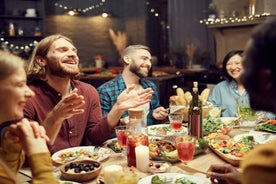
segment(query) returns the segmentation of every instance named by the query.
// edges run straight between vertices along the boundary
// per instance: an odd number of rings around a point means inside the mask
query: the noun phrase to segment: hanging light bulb
[[[104,8],[101,14],[102,17],[104,18],[111,17],[111,13],[109,12],[105,9]]]
[[[79,12],[77,10],[73,9],[70,10],[64,13],[71,16],[75,16],[79,14]]]

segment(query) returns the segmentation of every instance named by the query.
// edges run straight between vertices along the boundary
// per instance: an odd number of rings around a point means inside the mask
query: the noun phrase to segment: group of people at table
[[[130,45],[122,51],[121,56],[124,71],[115,78],[96,89],[92,85],[76,80],[80,73],[77,49],[69,38],[59,34],[55,34],[44,38],[36,46],[29,60],[27,70],[24,69],[25,61],[19,57],[5,51],[0,51],[0,102],[1,143],[0,152],[0,183],[17,183],[15,176],[26,160],[31,170],[33,183],[60,183],[54,176],[51,158],[51,154],[66,148],[89,144],[100,145],[114,135],[114,127],[123,122],[127,121],[127,109],[134,107],[143,107],[147,123],[151,125],[167,118],[169,111],[159,104],[159,99],[156,87],[153,82],[145,80],[151,67],[151,55],[148,47],[141,45]],[[241,97],[248,101],[253,109],[276,113],[276,101],[273,96],[276,91],[275,51],[276,45],[276,19],[273,19],[256,27],[251,36],[245,49],[244,56],[241,55],[242,51],[231,51],[225,58],[223,64],[226,80],[216,85],[209,99],[214,105],[227,110],[221,115],[226,116],[236,116],[236,109],[235,98]],[[276,165],[276,142],[272,141],[251,151],[241,164],[242,173],[230,165],[211,165],[207,175],[213,183],[275,183]]]

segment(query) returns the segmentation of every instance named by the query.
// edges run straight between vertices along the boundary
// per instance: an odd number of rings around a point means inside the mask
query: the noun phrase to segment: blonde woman
[[[43,127],[39,126],[37,122],[31,122],[26,119],[23,119],[23,109],[27,100],[35,95],[33,92],[26,84],[26,74],[24,68],[24,61],[19,57],[4,51],[0,51],[0,102],[1,100],[0,109],[0,122],[1,126],[5,122],[11,122],[10,125],[6,128],[4,137],[1,138],[0,157],[0,183],[10,184],[11,183],[18,183],[15,178],[16,174],[23,164],[26,156],[31,170],[33,178],[32,183],[59,183],[54,177],[53,172],[53,168],[48,148],[46,142],[48,138]]]

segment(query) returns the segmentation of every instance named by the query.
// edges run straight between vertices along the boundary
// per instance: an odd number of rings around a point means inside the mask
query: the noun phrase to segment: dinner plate
[[[157,124],[159,125],[154,125],[148,126],[148,134],[154,136],[171,136],[175,134],[175,133],[171,128],[170,124]],[[181,133],[186,133],[188,132],[186,127],[182,126],[182,127],[183,128],[176,132],[183,134]],[[159,131],[162,130],[164,131]]]
[[[169,183],[174,183],[174,182],[176,179],[184,177],[193,182],[197,184],[211,184],[211,181],[204,176],[199,174],[195,174],[191,175],[190,174],[172,173],[162,173],[160,174],[155,174],[158,175],[160,177],[166,177],[166,180],[171,182],[167,182]],[[139,180],[138,183],[139,184],[151,184],[151,178],[156,175],[152,175],[145,177]]]
[[[260,144],[264,144],[272,140],[275,140],[276,139],[276,135],[271,134],[267,133],[252,131],[251,131],[248,133],[240,134],[233,137],[233,140],[237,142],[238,141],[242,139],[244,137],[249,136],[253,136],[255,141]]]
[[[96,151],[97,152],[97,156],[95,157],[90,157],[85,154],[82,154],[83,152],[93,155],[95,152],[95,146],[81,146],[77,147],[74,147],[61,150],[57,152],[52,155],[52,160],[56,163],[61,164],[69,160],[74,159],[74,157],[78,157],[78,159],[94,159],[98,161],[102,161],[108,158],[110,155],[111,154],[109,149],[104,148],[100,148],[100,149]],[[68,155],[69,155],[66,160],[62,160],[61,156],[65,154]]]

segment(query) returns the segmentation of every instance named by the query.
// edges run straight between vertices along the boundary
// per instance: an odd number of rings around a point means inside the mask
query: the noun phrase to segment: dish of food
[[[276,120],[267,120],[257,125],[255,129],[259,131],[264,131],[274,133],[276,133]]]
[[[62,164],[69,161],[76,159],[93,159],[99,161],[101,161],[107,159],[110,155],[111,154],[109,149],[103,148],[98,149],[100,150],[95,150],[95,146],[81,146],[77,147],[74,147],[61,150],[57,152],[52,155],[52,159],[55,163]]]
[[[252,131],[251,131],[248,133],[240,134],[233,137],[233,140],[237,142],[243,139],[244,137],[253,136],[255,141],[256,141],[256,143],[260,144],[264,144],[272,140],[275,140],[276,139],[276,135],[275,135],[268,133]]]
[[[117,140],[118,139],[114,140],[111,140],[111,141],[107,143],[107,147],[108,147],[114,151],[116,153],[121,153],[123,149],[122,148],[119,144]]]
[[[148,134],[152,136],[170,136],[175,134],[175,132],[174,132],[169,124],[161,124],[157,125],[154,125],[148,126]],[[187,128],[183,126],[182,127],[178,132],[179,133],[187,133]]]
[[[150,172],[154,174],[159,173],[164,173],[169,169],[170,165],[169,163],[162,161],[150,161],[149,166],[149,168]]]
[[[157,161],[166,161],[172,163],[178,162],[179,161],[178,157],[177,152],[173,138],[174,137],[169,137],[169,139],[161,137],[151,137],[149,140],[149,151],[151,159]],[[197,155],[201,153],[203,153],[207,150],[208,146],[207,142],[204,139],[198,138],[196,146],[195,155]]]
[[[169,183],[176,184],[180,184],[184,183],[184,181],[188,182],[189,181],[193,184],[211,184],[211,181],[204,176],[199,174],[190,175],[190,174],[171,173],[160,173],[162,174],[151,175],[143,178],[138,181],[138,184],[164,184]]]
[[[241,139],[233,139],[229,136],[221,133],[213,133],[209,135],[205,138],[208,140],[209,147],[217,154],[226,161],[232,164],[233,165],[238,166],[240,161],[248,152],[254,148],[254,146],[258,144],[259,143],[255,141],[254,136],[250,135],[246,135],[239,138]]]
[[[222,118],[210,117],[211,116],[207,117],[209,118],[203,119],[203,135],[207,135],[211,133],[218,132],[220,132],[226,134],[231,131],[231,126],[224,124],[222,120],[220,119]]]

